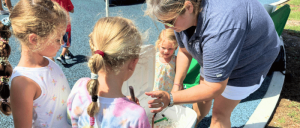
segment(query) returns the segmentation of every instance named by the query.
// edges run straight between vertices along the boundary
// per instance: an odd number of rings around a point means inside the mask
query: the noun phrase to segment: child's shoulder
[[[73,102],[75,102],[75,104],[84,104],[86,102],[89,104],[91,102],[91,98],[86,87],[88,82],[91,79],[86,77],[85,78],[81,78],[78,80],[77,80],[72,89],[71,92],[68,97],[68,102],[70,102],[70,104],[68,104],[68,106],[72,105],[70,106],[72,106]],[[76,96],[80,96],[79,102],[77,102],[75,101],[79,99],[74,100],[75,97],[76,99],[76,97]],[[77,98],[79,98],[79,97],[77,97]]]
[[[84,77],[82,78],[81,78],[78,80],[76,82],[73,87],[74,88],[82,88],[82,87],[86,88],[87,87],[83,85],[87,85],[87,84],[91,79],[92,78]]]
[[[141,112],[145,112],[144,108],[130,100],[126,97],[120,99],[123,99],[121,101],[125,104],[122,104],[130,109],[128,110],[132,110],[131,111],[140,113]]]
[[[36,85],[37,83],[32,79],[31,78],[24,75],[18,75],[20,76],[13,77],[11,80],[11,86],[13,85],[17,85],[19,87],[28,87],[30,84],[30,86],[32,85]]]

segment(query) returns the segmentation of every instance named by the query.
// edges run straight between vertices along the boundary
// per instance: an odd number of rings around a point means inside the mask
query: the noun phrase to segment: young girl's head
[[[159,55],[164,58],[167,58],[172,57],[172,56],[175,52],[176,48],[177,50],[178,45],[175,35],[174,30],[170,29],[164,29],[160,34],[157,41],[156,42],[155,46],[157,51],[159,51]]]
[[[67,15],[64,9],[57,3],[50,0],[20,0],[15,6],[10,15],[11,24],[13,31],[13,33],[17,39],[21,42],[22,48],[25,47],[29,49],[33,52],[37,52],[44,51],[41,56],[55,56],[61,45],[61,39],[66,30],[68,19]]]
[[[12,68],[8,60],[9,54],[10,56],[11,49],[8,43],[9,37],[10,39],[11,34],[9,29],[10,25],[7,21],[9,19],[3,19],[0,23],[0,111],[6,115],[7,115],[11,114],[11,110],[9,100],[8,102],[9,95],[10,97],[9,84],[8,86],[9,77],[11,76],[12,72]]]
[[[142,40],[141,36],[139,32],[133,23],[129,20],[124,18],[118,17],[107,17],[99,19],[90,35],[90,41],[89,41],[92,54],[88,62],[88,66],[93,74],[98,74],[99,71],[106,73],[115,73],[117,74],[122,72],[120,69],[129,62],[137,62],[142,44]],[[91,79],[88,84],[88,90],[91,96],[97,96],[98,93],[99,83],[97,79]],[[88,113],[92,118],[97,112],[99,107],[96,102],[92,102],[88,108]],[[132,75],[131,73],[127,79]]]

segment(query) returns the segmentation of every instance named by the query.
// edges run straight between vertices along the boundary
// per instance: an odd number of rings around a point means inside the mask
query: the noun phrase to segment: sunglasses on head
[[[181,15],[182,11],[185,9],[184,5],[183,7],[178,13],[178,14],[173,20],[169,21],[165,21],[158,19],[157,20],[163,24],[169,27],[174,27],[175,25],[175,23],[179,15]]]
[[[167,21],[159,20],[158,18],[158,21],[165,25],[169,27],[174,27],[175,25],[175,23],[179,15],[178,16],[177,15],[175,19],[168,22]]]

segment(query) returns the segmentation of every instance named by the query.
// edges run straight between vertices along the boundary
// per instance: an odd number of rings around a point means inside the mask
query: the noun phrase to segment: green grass
[[[288,4],[293,5],[300,5],[300,0],[290,0],[288,3]]]
[[[292,10],[289,16],[288,20],[300,20],[300,12],[294,12]]]
[[[278,120],[281,124],[285,123],[285,118],[281,117],[283,118],[278,119]]]
[[[300,117],[295,117],[294,120],[295,123],[300,123]]]
[[[296,110],[299,108],[300,108],[300,103],[296,102],[297,101],[292,101],[288,106],[288,108],[292,108],[288,110],[292,110],[288,112],[287,117],[288,115],[291,119],[292,117],[293,122],[298,123],[300,123],[300,112]]]
[[[292,101],[288,106],[289,108],[294,107],[296,107],[300,105],[300,103],[298,103],[294,101]]]
[[[285,29],[294,30],[300,32],[300,26],[293,26],[287,25],[286,24]]]
[[[296,116],[298,114],[294,111],[290,112],[287,114],[287,115],[292,118]]]
[[[289,16],[288,21],[291,20],[295,20],[300,21],[300,9],[299,11],[300,5],[300,0],[292,0],[288,1],[287,3],[284,3],[290,5],[291,9],[290,15]],[[286,25],[284,29],[286,29],[294,31],[298,33],[300,33],[300,25],[295,26],[287,25]],[[281,5],[277,7],[277,9],[282,7],[284,5]]]

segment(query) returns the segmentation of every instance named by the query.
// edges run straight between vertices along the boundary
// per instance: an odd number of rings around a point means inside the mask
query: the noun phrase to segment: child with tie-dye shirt
[[[129,79],[133,73],[138,60],[142,42],[141,35],[131,21],[127,19],[118,17],[108,17],[99,19],[95,26],[93,31],[90,35],[90,44],[92,55],[88,61],[88,65],[91,71],[91,78],[80,78],[75,84],[67,100],[68,112],[72,125],[72,127],[90,127],[117,128],[151,128],[145,111],[142,107],[131,101],[121,93],[123,82]],[[105,31],[104,33],[99,31]]]
[[[18,64],[14,69],[11,78],[11,89],[10,94],[11,108],[15,127],[30,128],[28,127],[39,128],[67,128],[72,126],[67,123],[67,98],[70,92],[69,84],[62,70],[57,64],[47,57],[54,57],[59,49],[60,49],[62,36],[64,35],[67,27],[68,17],[63,8],[61,8],[59,4],[50,0],[20,0],[16,5],[12,11],[10,17],[13,34],[20,42],[22,50],[21,51],[21,57]]]

